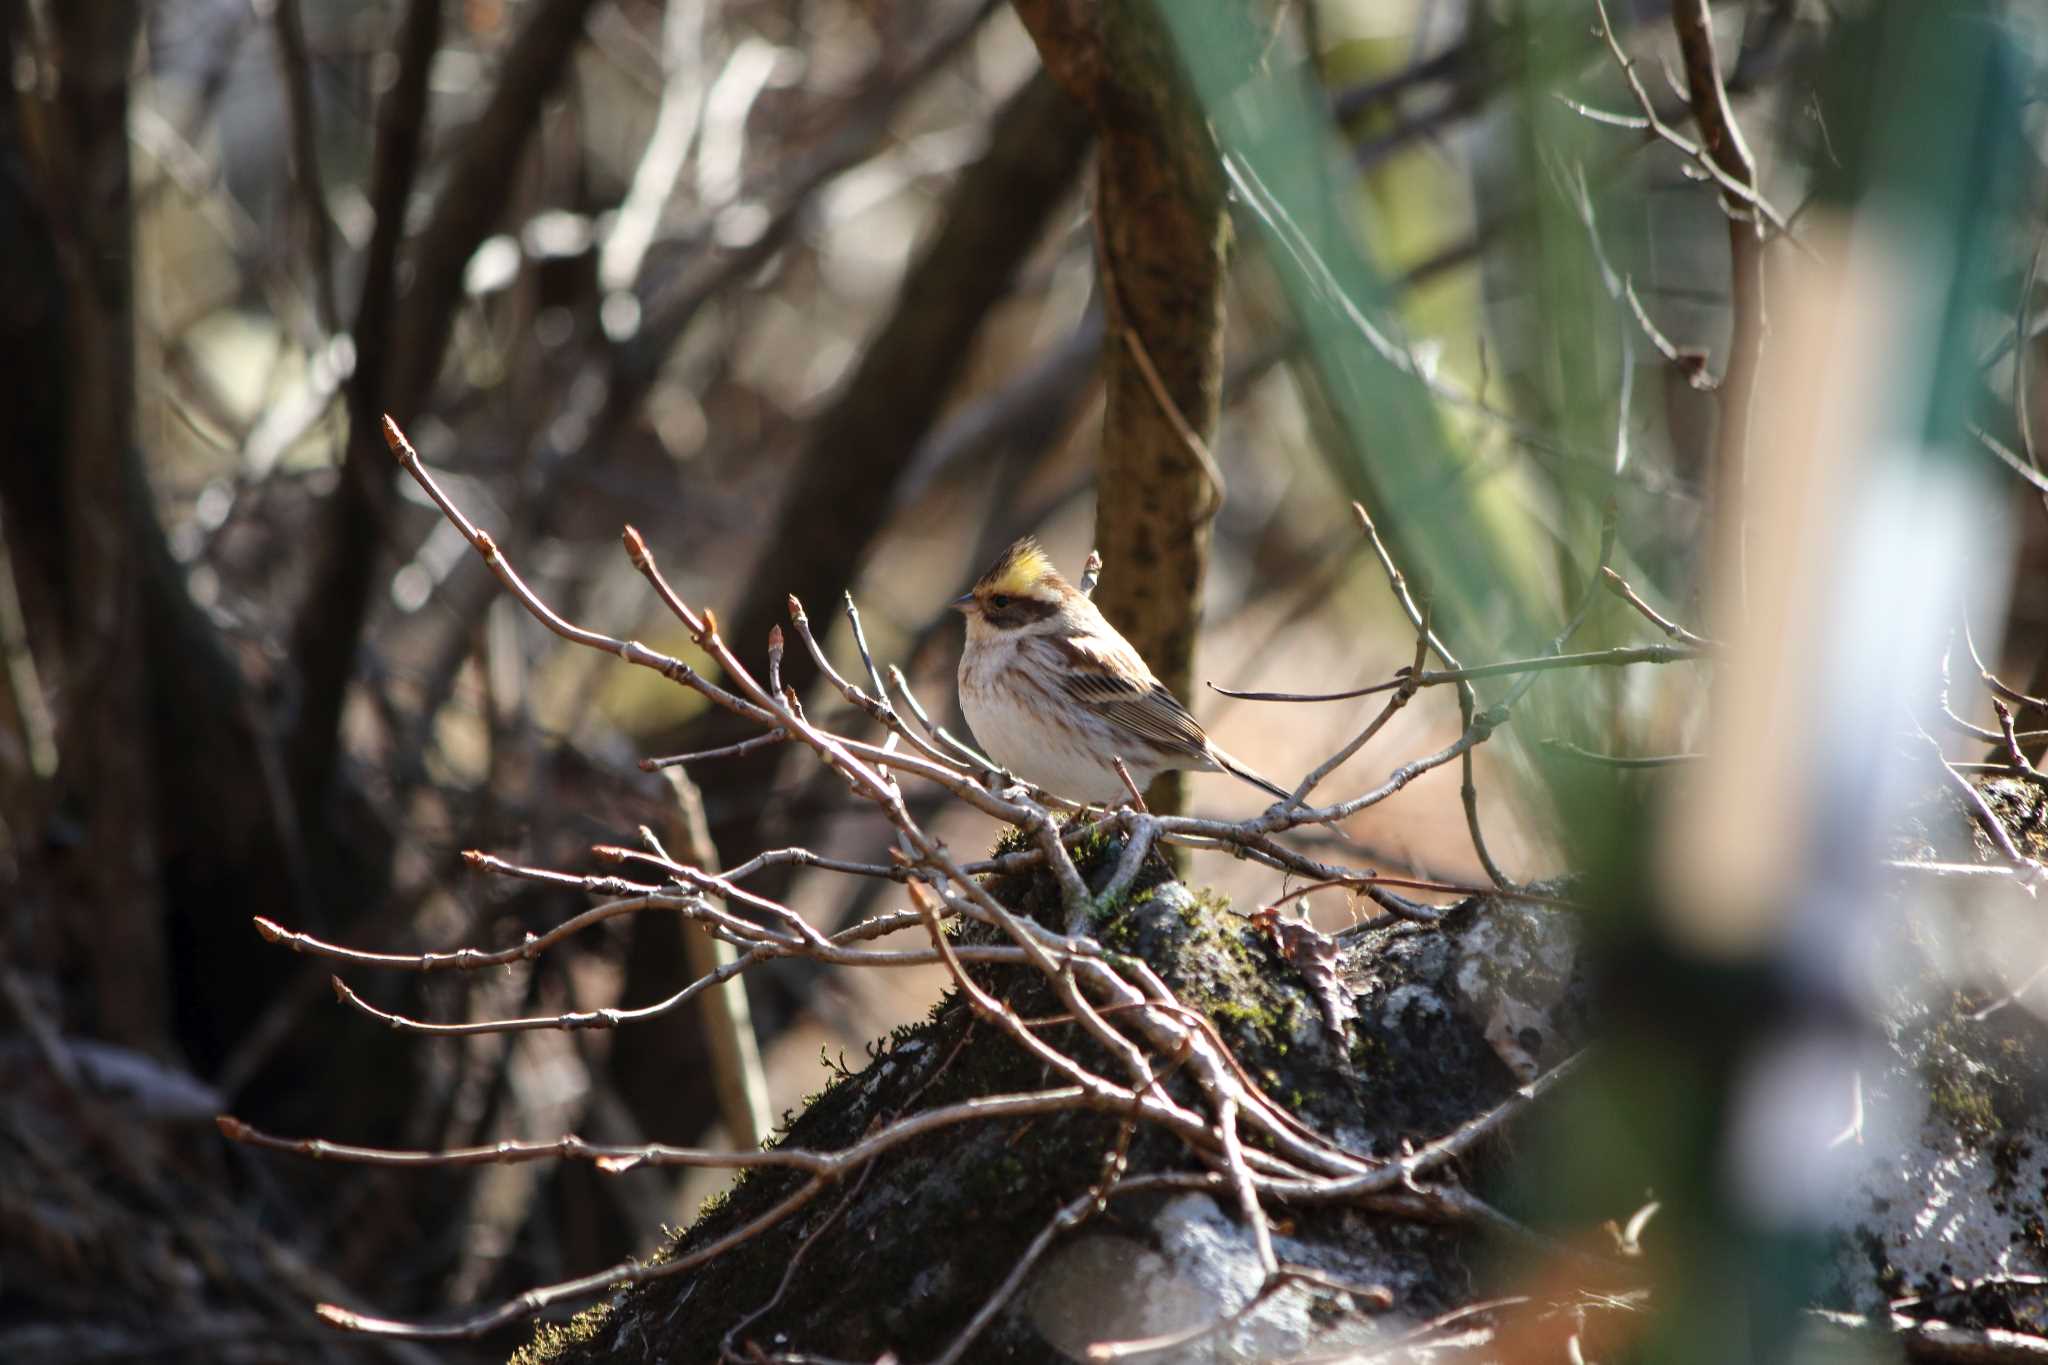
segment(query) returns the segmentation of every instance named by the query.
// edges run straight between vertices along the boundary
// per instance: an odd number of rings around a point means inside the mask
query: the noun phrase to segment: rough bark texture
[[[1095,7],[1060,0],[1018,0],[1017,9],[1049,69],[1092,112],[1100,136],[1095,208],[1109,327],[1105,342],[1106,405],[1099,470],[1096,543],[1105,564],[1095,600],[1172,690],[1188,695],[1211,522],[1224,492],[1205,453],[1216,432],[1221,393],[1223,298],[1228,237],[1224,179],[1204,113],[1184,77],[1152,0],[1114,0]],[[1149,798],[1155,809],[1178,809],[1179,781],[1163,778]]]

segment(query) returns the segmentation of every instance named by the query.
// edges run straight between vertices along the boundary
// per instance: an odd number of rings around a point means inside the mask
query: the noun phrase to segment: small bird
[[[1083,594],[1062,577],[1038,543],[1028,536],[1011,545],[969,591],[950,604],[967,617],[967,640],[957,673],[963,714],[988,755],[1019,778],[1061,797],[1106,807],[1129,799],[1113,760],[1120,759],[1141,791],[1163,770],[1225,771],[1284,800],[1290,793],[1244,766],[1213,743],[1184,705],[1157,679],[1138,653]]]

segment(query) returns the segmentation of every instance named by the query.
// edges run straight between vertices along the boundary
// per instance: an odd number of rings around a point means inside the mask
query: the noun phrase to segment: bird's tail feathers
[[[1246,782],[1261,788],[1280,800],[1287,800],[1293,793],[1252,770],[1213,744],[1209,747],[1212,756],[1220,769]]]

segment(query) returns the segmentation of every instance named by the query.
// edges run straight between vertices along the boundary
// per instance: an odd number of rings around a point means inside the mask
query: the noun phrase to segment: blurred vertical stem
[[[774,1126],[763,1065],[743,981],[728,980],[702,994],[697,1012],[711,1060],[720,1113],[731,1144],[741,1150],[757,1148],[772,1135]],[[715,875],[722,867],[712,839],[700,788],[678,767],[671,766],[662,772],[674,798],[669,833],[688,864]],[[694,931],[683,938],[687,970],[692,979],[713,975],[738,959],[737,949],[728,940]]]
[[[1766,335],[1763,241],[1760,216],[1726,190],[1721,197],[1729,236],[1731,337],[1719,391],[1721,406],[1714,485],[1716,519],[1733,516],[1738,523],[1726,533],[1733,536],[1736,600],[1722,607],[1738,614],[1746,610],[1748,591],[1748,532],[1744,522],[1754,399]],[[1684,62],[1689,96],[1705,150],[1732,180],[1753,190],[1760,189],[1756,166],[1729,103],[1714,42],[1713,20],[1708,0],[1681,0],[1673,6],[1673,20]]]
[[[1222,480],[1210,450],[1221,405],[1223,299],[1229,234],[1224,179],[1202,106],[1183,73],[1154,0],[1017,0],[1016,8],[1049,70],[1091,113],[1099,136],[1094,223],[1109,326],[1105,338],[1106,407],[1099,464],[1096,542],[1105,567],[1095,601],[1175,692],[1188,695],[1211,521],[1223,499]],[[1155,811],[1173,811],[1182,804],[1179,778],[1171,774],[1155,783],[1147,799]]]
[[[137,738],[151,734],[142,586],[144,539],[137,531],[153,517],[135,434],[133,213],[128,135],[129,83],[142,12],[131,0],[54,7],[50,17],[59,81],[43,167],[67,301],[68,408],[64,441],[71,639],[65,662],[61,784],[82,809],[85,837],[76,854],[86,904],[97,909],[77,950],[93,980],[100,1036],[137,1047],[161,1046],[168,1023],[152,747]]]

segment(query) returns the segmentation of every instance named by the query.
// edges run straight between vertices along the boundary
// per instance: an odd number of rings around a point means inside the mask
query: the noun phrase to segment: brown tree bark
[[[1017,0],[1016,7],[1049,69],[1093,114],[1100,142],[1096,181],[1097,251],[1109,321],[1105,342],[1106,406],[1099,466],[1096,544],[1104,559],[1096,602],[1174,692],[1188,696],[1211,522],[1223,498],[1222,480],[1209,449],[1220,411],[1223,299],[1229,236],[1224,177],[1202,109],[1181,71],[1152,0]],[[1147,796],[1156,811],[1180,807],[1180,779],[1168,774]]]

